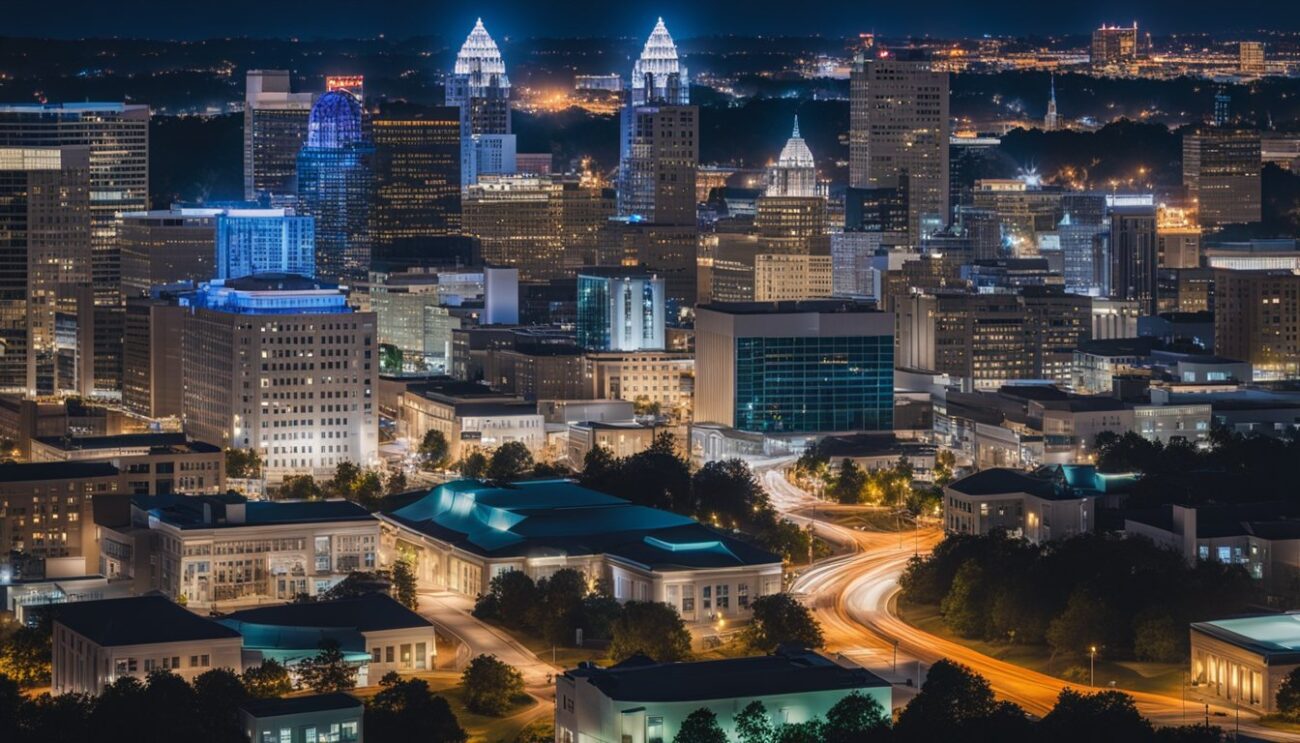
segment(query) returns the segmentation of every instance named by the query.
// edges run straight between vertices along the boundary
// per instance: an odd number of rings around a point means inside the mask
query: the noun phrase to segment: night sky
[[[6,5],[0,35],[59,37],[116,36],[171,38],[207,38],[224,36],[301,37],[336,37],[440,35],[460,37],[480,14],[495,36],[645,36],[658,15],[663,15],[675,37],[761,33],[850,35],[865,30],[883,34],[954,35],[1056,33],[1084,33],[1102,22],[1127,24],[1135,20],[1154,32],[1201,31],[1300,30],[1300,3],[1293,0],[1240,0],[1231,4],[1216,0],[1054,0],[984,0],[812,2],[764,0],[658,0],[654,2],[499,0],[448,3],[431,0],[229,0],[201,3],[190,0],[10,0]]]

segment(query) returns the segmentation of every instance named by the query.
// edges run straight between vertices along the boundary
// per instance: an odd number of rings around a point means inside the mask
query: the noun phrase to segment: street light
[[[1089,647],[1090,663],[1090,686],[1095,687],[1095,660],[1097,652],[1097,647],[1093,645]]]

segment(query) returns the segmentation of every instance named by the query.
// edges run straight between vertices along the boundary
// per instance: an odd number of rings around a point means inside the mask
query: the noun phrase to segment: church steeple
[[[1047,112],[1044,119],[1044,129],[1048,131],[1052,131],[1059,128],[1059,119],[1057,109],[1054,74],[1050,77],[1049,101],[1047,107]]]

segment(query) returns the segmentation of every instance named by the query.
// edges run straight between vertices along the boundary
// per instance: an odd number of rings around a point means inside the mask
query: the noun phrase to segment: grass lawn
[[[575,668],[580,662],[593,661],[602,661],[606,659],[606,652],[603,648],[589,647],[582,648],[562,647],[554,647],[554,664],[562,669]],[[551,663],[553,648],[542,638],[510,629],[495,621],[490,621],[489,624],[506,634],[525,647],[544,662]]]
[[[834,523],[849,528],[870,531],[894,532],[901,531],[912,531],[914,527],[910,521],[901,521],[893,512],[879,507],[865,506],[854,507],[832,506],[823,510],[819,509],[819,516],[823,516]]]
[[[1259,722],[1266,727],[1287,733],[1300,735],[1300,725],[1293,721],[1287,720],[1275,715],[1259,717]]]
[[[1048,675],[1063,678],[1070,667],[1082,669],[1083,676],[1071,680],[1087,682],[1088,658],[1052,658],[1050,649],[1040,645],[1020,645],[963,638],[952,632],[943,622],[936,605],[914,604],[899,600],[897,607],[899,617],[909,624],[926,632],[963,645],[988,656]],[[1186,668],[1183,664],[1149,663],[1125,660],[1114,661],[1098,656],[1095,672],[1097,686],[1104,687],[1112,684],[1117,688],[1175,696],[1180,694]]]
[[[428,671],[402,676],[408,678],[414,677],[424,679],[433,692],[447,699],[462,726],[468,732],[470,741],[479,741],[512,743],[523,729],[539,721],[539,717],[544,719],[548,718],[547,711],[537,700],[529,696],[521,697],[513,708],[503,717],[484,716],[469,711],[462,700],[460,684],[461,676],[459,672],[443,671]],[[352,694],[364,700],[373,697],[380,689],[376,684],[368,687],[352,690]]]

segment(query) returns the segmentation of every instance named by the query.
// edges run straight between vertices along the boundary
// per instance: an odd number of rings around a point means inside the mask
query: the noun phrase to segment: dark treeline
[[[1259,598],[1257,587],[1243,567],[1204,560],[1191,567],[1179,553],[1156,546],[1146,539],[1101,535],[1084,535],[1045,545],[1035,545],[997,533],[988,536],[950,535],[927,557],[913,559],[900,582],[907,601],[938,606],[946,625],[960,636],[1049,647],[1055,656],[1084,662],[1092,646],[1106,658],[1176,663],[1187,655],[1188,622],[1215,619],[1240,613]]]

